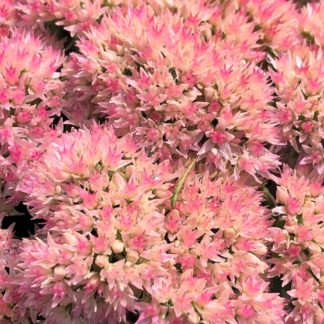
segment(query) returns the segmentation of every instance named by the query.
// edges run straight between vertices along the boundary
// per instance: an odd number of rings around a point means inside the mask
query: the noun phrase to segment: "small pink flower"
[[[301,126],[304,131],[308,133],[311,133],[314,127],[314,124],[310,121],[302,123],[302,125]]]
[[[227,138],[227,137],[223,132],[219,131],[213,131],[210,133],[210,137],[215,144],[219,144],[220,145],[224,144]]]
[[[299,204],[297,200],[289,196],[288,198],[287,205],[287,209],[290,214],[297,214],[299,210],[300,209]]]
[[[248,319],[253,318],[256,313],[254,309],[251,305],[247,304],[240,306],[238,310],[238,315],[245,319]]]
[[[133,249],[137,251],[143,251],[145,248],[147,244],[146,239],[144,233],[140,233],[136,235],[128,241],[128,246]]]
[[[313,237],[311,229],[310,229],[305,226],[299,226],[297,229],[297,238],[299,243],[303,243],[303,242],[312,240]]]
[[[9,94],[7,89],[3,88],[1,89],[0,90],[0,103],[3,104],[7,103],[9,99]]]
[[[181,219],[177,210],[172,210],[171,212],[167,214],[165,222],[166,229],[172,234],[177,232],[180,228],[181,223]]]
[[[20,123],[24,124],[29,123],[32,119],[32,117],[31,113],[27,112],[21,112],[19,113],[18,113],[17,117],[17,121]]]
[[[292,245],[288,248],[287,252],[291,258],[299,257],[301,252],[301,247],[297,245]]]

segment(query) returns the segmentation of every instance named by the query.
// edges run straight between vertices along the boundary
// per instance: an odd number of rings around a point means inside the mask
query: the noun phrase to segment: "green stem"
[[[178,182],[176,186],[175,191],[171,198],[171,206],[174,207],[176,202],[177,202],[179,195],[183,187],[187,177],[195,166],[196,162],[197,159],[194,159],[189,165],[185,172],[181,177]]]

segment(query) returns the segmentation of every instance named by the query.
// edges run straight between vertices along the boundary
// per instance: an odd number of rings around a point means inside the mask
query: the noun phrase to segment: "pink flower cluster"
[[[24,323],[75,324],[98,323],[180,324],[195,323],[218,324],[324,324],[324,7],[323,2],[297,4],[291,0],[145,0],[2,0],[0,7],[0,323]],[[20,227],[28,228],[29,234],[21,234]]]
[[[0,156],[0,184],[1,188],[0,197],[0,217],[7,208],[7,204],[11,205],[19,203],[19,193],[15,191],[15,186],[28,162],[39,157],[43,148],[47,143],[57,132],[50,128],[52,121],[51,117],[60,114],[63,91],[63,84],[60,80],[57,71],[63,63],[63,57],[60,50],[48,44],[48,40],[27,30],[13,29],[9,35],[5,35],[0,38]]]
[[[324,300],[323,273],[324,264],[323,251],[324,225],[323,227],[324,215],[324,189],[320,182],[315,181],[311,182],[306,178],[298,175],[290,170],[285,168],[278,182],[277,195],[278,206],[274,209],[279,214],[277,222],[281,222],[281,228],[271,228],[273,242],[271,263],[275,266],[270,270],[272,275],[281,275],[284,287],[291,282],[291,289],[288,293],[293,299],[294,311],[288,316],[298,322],[305,323],[322,323],[324,320],[324,313],[322,308]]]

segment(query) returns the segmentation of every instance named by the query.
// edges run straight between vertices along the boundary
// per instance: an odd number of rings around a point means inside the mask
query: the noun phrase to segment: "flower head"
[[[32,288],[33,293],[27,298],[26,307],[31,307],[45,313],[47,309],[63,307],[72,302],[74,317],[80,316],[87,320],[97,319],[96,308],[105,319],[111,316],[119,321],[126,317],[125,309],[134,310],[139,291],[145,291],[151,280],[168,276],[167,270],[162,267],[173,256],[164,256],[167,244],[164,240],[165,235],[163,202],[171,197],[170,182],[174,177],[168,163],[157,164],[154,158],[149,158],[136,147],[129,135],[118,140],[113,130],[93,125],[90,130],[81,130],[65,134],[51,144],[32,170],[21,182],[18,189],[29,195],[26,202],[34,216],[43,218],[46,222],[43,232],[48,232],[47,236],[40,239],[26,241],[22,248],[22,260],[19,267],[24,274],[18,291],[22,293]],[[41,302],[34,298],[34,294],[50,296]],[[84,306],[79,307],[76,300],[80,301]],[[108,306],[112,310],[103,312]],[[82,287],[81,291],[76,287]]]
[[[299,18],[299,27],[300,31],[307,41],[311,43],[315,43],[317,46],[324,47],[324,26],[322,18],[324,11],[324,6],[322,2],[315,2],[313,3],[309,3],[302,9],[300,14],[298,18]]]
[[[323,224],[324,217],[323,210],[323,187],[320,182],[316,182],[300,176],[286,167],[283,172],[278,182],[277,196],[277,200],[283,207],[276,207],[281,209],[281,214],[280,218],[283,224],[282,228],[273,229],[272,235],[272,239],[274,243],[272,252],[274,256],[270,261],[274,266],[271,270],[272,275],[279,275],[283,277],[283,286],[291,283],[292,290],[287,293],[294,298],[293,304],[294,308],[289,317],[296,321],[301,320],[306,323],[316,322],[324,317],[320,315],[322,312],[320,308],[322,289],[321,284],[323,273],[323,262],[318,261],[323,258]]]
[[[21,198],[14,191],[16,183],[28,161],[35,159],[42,150],[42,146],[46,146],[47,140],[51,140],[55,132],[50,127],[53,121],[52,116],[60,113],[62,92],[62,83],[59,79],[58,69],[63,62],[63,58],[59,50],[47,44],[47,40],[23,29],[14,29],[8,35],[0,37],[0,161],[0,176],[1,190],[7,198],[4,203],[9,206],[17,204]]]
[[[324,116],[324,104],[322,91],[324,78],[324,58],[322,49],[312,49],[304,45],[291,48],[288,52],[282,54],[278,60],[272,60],[274,70],[270,72],[273,81],[280,100],[277,104],[278,110],[278,120],[281,126],[283,136],[292,146],[295,151],[299,153],[299,163],[302,165],[308,165],[310,169],[313,169],[313,176],[318,176],[323,178],[324,174],[323,156],[324,152],[321,143],[324,138],[323,126]]]
[[[275,109],[268,104],[272,99],[272,90],[267,81],[267,74],[253,62],[246,58],[244,53],[235,52],[220,36],[209,39],[198,29],[191,29],[188,19],[167,9],[157,15],[148,5],[137,8],[131,8],[125,13],[120,9],[104,17],[100,23],[80,38],[78,45],[81,53],[72,55],[63,72],[67,76],[69,92],[74,94],[67,101],[66,114],[77,123],[85,123],[89,120],[103,117],[121,134],[132,132],[141,146],[145,147],[147,151],[156,153],[162,158],[186,159],[189,154],[197,154],[207,158],[207,164],[224,171],[228,168],[236,167],[237,175],[241,172],[266,176],[279,165],[277,157],[265,147],[265,143],[280,144],[280,140],[276,125]],[[242,156],[251,164],[251,168],[242,168],[239,161]],[[251,148],[256,145],[262,146],[257,152]]]

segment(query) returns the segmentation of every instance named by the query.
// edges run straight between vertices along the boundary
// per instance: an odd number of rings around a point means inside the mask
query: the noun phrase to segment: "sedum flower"
[[[275,52],[284,52],[293,46],[300,43],[301,39],[298,28],[299,18],[298,12],[296,6],[293,1],[277,0],[276,1],[270,0],[238,0],[238,5],[248,13],[264,34],[263,41],[265,45],[270,47]]]
[[[2,0],[0,4],[0,223],[21,203],[26,205],[32,218],[44,221],[36,234],[22,240],[14,236],[15,227],[6,228],[4,220],[0,230],[0,324],[18,323],[81,324],[93,323],[185,324],[189,323],[230,324],[324,323],[323,308],[324,299],[323,258],[324,243],[323,156],[323,74],[323,2],[315,2],[302,6],[286,0],[144,0]],[[254,186],[262,183],[268,202]],[[276,189],[276,197],[272,198],[267,188]],[[68,37],[58,42],[56,37]]]
[[[299,16],[299,27],[301,34],[305,37],[308,42],[313,43],[320,47],[324,47],[324,26],[322,18],[324,13],[324,6],[322,2],[312,2],[314,3],[309,3],[304,7],[303,7]]]
[[[266,209],[260,206],[261,195],[250,187],[245,186],[237,182],[232,178],[220,178],[211,182],[207,174],[194,175],[190,174],[187,179],[174,208],[170,210],[165,219],[165,227],[167,231],[167,239],[170,243],[170,253],[176,256],[172,270],[168,270],[172,276],[171,280],[162,278],[159,283],[154,284],[149,291],[152,295],[154,308],[145,306],[139,319],[139,323],[148,323],[153,320],[159,323],[214,323],[233,322],[234,317],[238,323],[276,323],[282,321],[285,313],[283,309],[283,300],[276,294],[268,293],[268,284],[264,279],[269,269],[266,263],[267,245],[266,237],[270,226],[268,213]]]
[[[282,276],[282,287],[291,284],[291,289],[287,292],[292,298],[292,302],[293,309],[286,320],[307,323],[320,323],[324,320],[323,313],[320,305],[323,303],[323,272],[324,268],[323,259],[323,224],[324,214],[323,187],[321,183],[297,175],[295,171],[285,168],[278,182],[277,201],[280,205],[276,208],[280,215],[278,223],[283,225],[279,228],[275,228],[271,229],[272,233],[273,247],[272,249],[273,257],[270,261],[273,265],[270,273],[275,276]]]
[[[43,24],[53,22],[58,26],[62,26],[70,33],[72,37],[77,36],[89,30],[90,28],[98,23],[106,13],[117,8],[123,8],[127,10],[128,7],[136,7],[141,5],[144,1],[134,0],[85,0],[87,1],[74,0],[19,0],[16,9],[22,17],[22,20],[32,28],[39,27]],[[172,0],[148,0],[147,3],[157,12],[166,7],[176,8],[179,4],[176,0],[177,4]]]
[[[290,142],[295,151],[299,153],[299,163],[302,165],[308,165],[314,169],[313,175],[323,177],[324,173],[323,156],[324,152],[321,143],[324,138],[323,126],[324,124],[324,103],[323,99],[324,63],[323,53],[321,49],[311,49],[304,45],[294,47],[280,56],[278,60],[272,61],[274,70],[270,72],[273,81],[276,87],[276,91],[280,99],[277,103],[278,111],[278,118],[281,125],[282,132],[287,141]]]
[[[19,297],[14,293],[16,274],[15,268],[17,264],[18,258],[18,251],[19,241],[14,238],[12,231],[13,226],[8,227],[10,228],[4,229],[0,228],[0,269],[0,319],[1,323],[7,324],[15,322],[16,323],[27,323],[20,316],[19,311],[14,307],[17,303],[19,301]]]
[[[52,116],[60,113],[62,92],[62,83],[59,79],[58,68],[63,64],[63,59],[59,50],[47,44],[47,40],[23,29],[14,29],[8,35],[0,37],[0,186],[1,195],[5,201],[0,208],[0,214],[5,209],[4,213],[8,213],[8,208],[21,200],[18,194],[14,192],[15,186],[25,165],[31,160],[37,158],[42,148],[55,132],[50,127],[53,121]]]
[[[123,10],[116,10],[102,19],[101,23],[82,36],[78,44],[81,54],[72,54],[62,73],[66,74],[68,91],[73,95],[68,98],[65,112],[75,123],[85,123],[94,118],[101,120],[103,118],[116,129],[118,134],[133,133],[138,143],[152,153],[157,153],[161,159],[167,158],[186,159],[188,155],[197,154],[207,159],[207,164],[222,170],[236,168],[236,175],[244,171],[254,175],[269,176],[270,170],[276,169],[279,164],[277,157],[266,148],[266,144],[281,145],[276,125],[277,121],[275,109],[267,104],[272,100],[272,90],[268,83],[268,75],[256,65],[231,50],[217,35],[207,42],[200,31],[191,31],[188,20],[181,20],[179,14],[166,10],[159,15],[155,15],[148,5],[134,9],[130,9],[123,15]]]
[[[101,322],[108,318],[113,324],[125,320],[126,310],[139,313],[138,323],[198,323],[202,321],[213,324],[216,317],[221,321],[230,321],[235,317],[241,322],[258,323],[266,318],[266,323],[276,323],[284,318],[283,301],[277,294],[268,292],[268,282],[264,280],[269,270],[265,260],[270,223],[268,211],[260,205],[262,195],[252,188],[225,177],[211,181],[207,173],[203,175],[189,175],[173,207],[170,203],[170,191],[175,174],[171,174],[167,163],[157,164],[134,147],[134,143],[127,136],[117,140],[112,130],[94,125],[91,130],[82,130],[63,135],[49,147],[35,167],[21,183],[19,189],[28,194],[27,202],[33,215],[44,218],[46,223],[37,238],[24,240],[17,269],[18,273],[16,293],[27,296],[20,307],[35,310],[47,317]]]
[[[105,3],[108,1],[100,0],[88,0],[84,1],[76,0],[20,0],[20,4],[17,4],[17,8],[21,14],[24,22],[34,28],[40,23],[55,21],[56,25],[65,27],[73,36],[78,33],[85,31],[102,16],[105,10]]]
[[[52,308],[65,309],[72,304],[70,315],[74,319],[82,318],[86,321],[109,320],[115,323],[125,320],[126,310],[135,312],[138,299],[155,280],[170,276],[167,270],[167,264],[173,259],[173,255],[166,255],[167,245],[165,241],[164,216],[163,202],[170,197],[171,180],[176,176],[171,171],[169,163],[165,162],[158,164],[153,156],[149,158],[136,146],[129,136],[118,139],[112,129],[93,125],[90,130],[86,129],[64,134],[52,143],[28,175],[23,179],[18,188],[27,195],[26,202],[34,216],[45,219],[45,227],[39,232],[40,238],[25,241],[22,246],[22,255],[19,267],[22,277],[17,292],[28,295],[23,305],[27,308],[36,309],[45,316],[55,316]]]
[[[18,22],[18,13],[16,9],[15,2],[15,0],[2,0],[0,6],[0,34],[1,36],[5,36],[9,34],[10,32],[10,28],[15,26]]]

